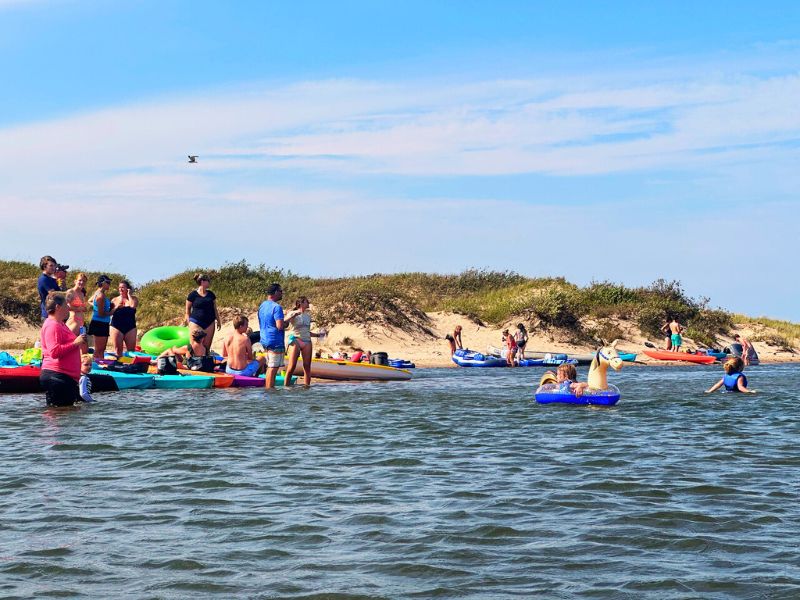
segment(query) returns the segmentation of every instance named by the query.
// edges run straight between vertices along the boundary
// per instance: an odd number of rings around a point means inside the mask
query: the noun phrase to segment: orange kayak
[[[677,352],[653,350],[644,350],[643,353],[649,357],[657,360],[674,361],[685,361],[700,364],[711,364],[717,360],[714,356],[695,354],[683,352]]]
[[[195,371],[184,369],[178,369],[178,373],[184,375],[201,376],[214,378],[214,388],[227,388],[232,386],[234,382],[234,376],[226,373],[217,372],[211,373],[200,371]],[[154,374],[158,372],[155,366],[151,366],[147,372]]]

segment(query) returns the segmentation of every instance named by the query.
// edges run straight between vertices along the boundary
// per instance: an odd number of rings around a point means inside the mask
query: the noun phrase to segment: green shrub
[[[549,288],[537,297],[533,305],[529,310],[531,315],[538,319],[542,327],[562,327],[570,329],[579,329],[580,319],[585,313],[585,307],[579,294],[562,288]]]

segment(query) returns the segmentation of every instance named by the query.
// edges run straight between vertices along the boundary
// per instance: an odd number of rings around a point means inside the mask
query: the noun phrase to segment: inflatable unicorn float
[[[538,403],[564,403],[586,405],[596,405],[611,406],[616,404],[620,398],[620,393],[617,387],[608,383],[607,376],[608,369],[621,370],[623,363],[615,348],[617,341],[609,345],[604,346],[597,350],[590,366],[587,380],[588,386],[577,394],[570,389],[570,382],[559,383],[554,372],[548,371],[542,376],[539,386],[535,393],[535,398]]]

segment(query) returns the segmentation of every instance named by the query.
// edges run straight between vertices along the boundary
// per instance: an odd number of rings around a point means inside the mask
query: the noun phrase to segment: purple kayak
[[[243,375],[234,375],[233,387],[264,387],[266,381],[262,378],[256,377],[251,377]]]

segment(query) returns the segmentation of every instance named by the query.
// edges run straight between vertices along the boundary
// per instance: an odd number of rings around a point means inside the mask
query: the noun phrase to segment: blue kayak
[[[466,349],[458,349],[452,357],[453,362],[460,367],[478,367],[482,368],[499,367],[504,367],[508,366],[506,360],[495,356],[487,355]]]

